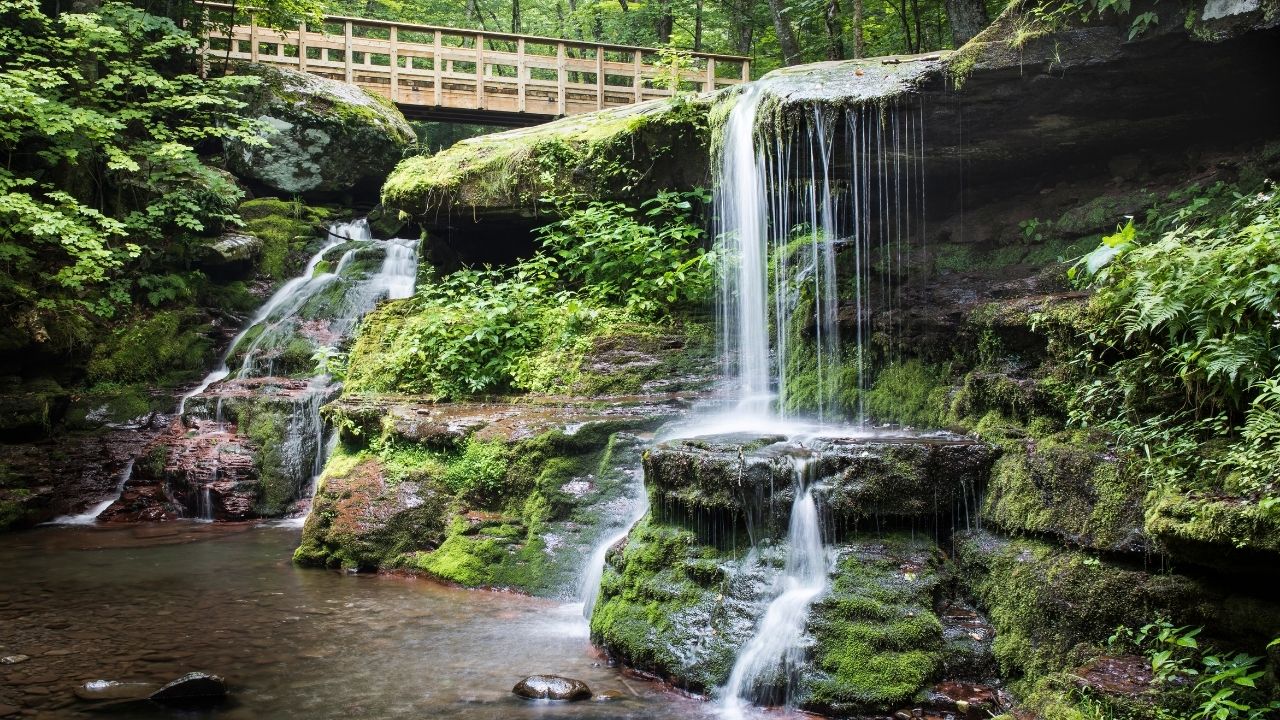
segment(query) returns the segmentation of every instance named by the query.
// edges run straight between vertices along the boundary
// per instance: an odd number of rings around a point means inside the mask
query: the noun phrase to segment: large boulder
[[[416,139],[415,132],[393,104],[354,85],[289,70],[258,65],[242,65],[235,72],[258,76],[262,82],[248,92],[246,113],[264,123],[260,134],[266,144],[255,146],[233,141],[228,148],[228,166],[237,176],[290,195],[372,193]]]

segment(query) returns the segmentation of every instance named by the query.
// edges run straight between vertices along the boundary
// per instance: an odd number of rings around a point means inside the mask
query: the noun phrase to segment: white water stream
[[[122,496],[125,487],[132,475],[135,461],[131,458],[126,464],[120,475],[114,494],[89,508],[81,514],[60,516],[45,524],[58,525],[93,525],[102,513]]]

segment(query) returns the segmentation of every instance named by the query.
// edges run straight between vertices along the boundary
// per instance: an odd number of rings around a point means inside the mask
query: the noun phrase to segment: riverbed
[[[428,718],[482,720],[537,718],[700,718],[714,716],[712,706],[612,668],[591,647],[580,606],[505,593],[459,589],[416,578],[295,568],[289,557],[299,538],[299,528],[272,524],[216,524],[184,522],[118,527],[48,527],[0,536],[0,657],[25,656],[29,659],[0,665],[0,710],[36,710],[40,718],[96,717],[73,690],[91,680],[165,682],[194,670],[225,676],[232,698],[216,710],[181,717],[248,718]],[[525,701],[509,693],[517,680],[534,673],[554,673],[582,679],[597,693],[614,699],[570,704]]]

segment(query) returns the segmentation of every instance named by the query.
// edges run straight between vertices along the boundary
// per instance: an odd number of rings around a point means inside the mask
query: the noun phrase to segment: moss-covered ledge
[[[538,200],[546,195],[582,192],[599,199],[636,199],[650,197],[661,189],[708,185],[708,113],[712,96],[679,96],[565,118],[543,125],[466,139],[435,155],[411,157],[399,163],[382,188],[383,203],[410,215],[423,216],[457,206],[474,213],[511,212],[527,215],[536,213]]]

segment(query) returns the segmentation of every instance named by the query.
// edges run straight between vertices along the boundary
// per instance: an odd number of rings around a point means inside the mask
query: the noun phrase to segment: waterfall
[[[89,508],[84,512],[76,515],[60,516],[47,524],[70,525],[93,525],[102,513],[122,496],[126,485],[132,476],[135,461],[131,458],[127,462],[120,475],[113,495]]]
[[[754,702],[788,701],[805,654],[804,632],[809,606],[826,589],[828,569],[827,553],[822,543],[818,510],[813,494],[812,474],[814,457],[792,457],[795,499],[792,506],[787,541],[787,555],[777,594],[760,621],[755,634],[739,654],[722,695],[724,717],[742,718],[744,709]]]
[[[412,296],[417,270],[417,241],[408,239],[375,240],[366,219],[332,224],[326,242],[307,262],[301,274],[285,283],[258,309],[231,342],[214,370],[179,401],[178,417],[186,416],[189,400],[201,395],[216,393],[215,423],[221,427],[224,402],[218,384],[312,373],[303,388],[291,391],[291,406],[278,448],[281,470],[294,480],[298,494],[307,491],[320,473],[332,444],[325,441],[325,426],[319,410],[337,388],[326,368],[327,359],[352,335],[360,319],[384,299],[400,299]],[[213,518],[213,500],[208,482],[194,488],[196,511],[201,518]],[[375,269],[369,262],[380,254],[381,262]]]
[[[630,470],[632,481],[632,494],[639,499],[617,530],[606,535],[595,547],[589,558],[579,585],[579,596],[582,600],[584,618],[590,620],[598,594],[608,551],[615,545],[627,537],[632,527],[649,512],[648,495],[644,488],[643,467]]]
[[[912,240],[923,238],[923,111],[895,103],[835,109],[819,105],[788,106],[766,102],[771,86],[768,82],[747,87],[733,103],[722,130],[715,164],[714,227],[721,251],[718,301],[722,363],[737,395],[733,414],[761,420],[810,416],[824,424],[849,419],[862,421],[862,390],[867,389],[869,362],[893,358],[905,308],[898,289],[912,264]],[[887,322],[873,329],[868,319],[873,310],[886,313]]]

